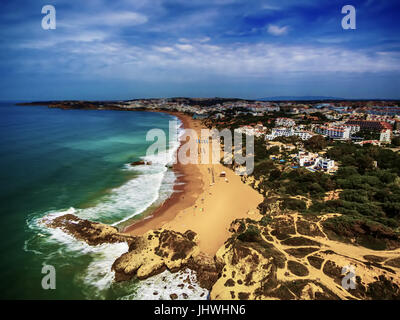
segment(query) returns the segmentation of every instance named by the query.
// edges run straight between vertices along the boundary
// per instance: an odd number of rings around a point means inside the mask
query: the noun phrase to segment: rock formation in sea
[[[150,165],[153,163],[150,161],[138,160],[140,161],[136,161],[129,164],[132,166],[145,165]]]

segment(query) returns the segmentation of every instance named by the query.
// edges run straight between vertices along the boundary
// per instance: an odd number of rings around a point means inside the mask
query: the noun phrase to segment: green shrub
[[[257,227],[253,225],[249,225],[245,231],[241,233],[238,237],[238,239],[244,242],[256,242],[260,240],[260,231]]]
[[[302,211],[306,209],[307,207],[305,202],[301,200],[297,199],[288,198],[284,198],[283,201],[282,205],[282,209],[286,209],[298,211]]]

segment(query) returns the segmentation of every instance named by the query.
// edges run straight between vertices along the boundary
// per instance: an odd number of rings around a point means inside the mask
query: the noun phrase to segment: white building
[[[389,129],[384,129],[386,130],[382,130],[380,134],[380,140],[378,140],[382,143],[389,143],[390,145],[391,141],[392,131]]]
[[[278,106],[270,106],[266,108],[266,111],[269,112],[278,112],[280,111],[280,107]]]
[[[318,161],[317,166],[324,171],[329,172],[333,169],[335,165],[335,161],[330,159],[323,158],[319,158]]]
[[[294,130],[293,128],[279,127],[277,128],[273,128],[271,134],[267,135],[266,134],[266,139],[269,140],[273,140],[278,137],[289,137],[294,135]]]
[[[300,167],[305,167],[303,166],[309,167],[314,166],[317,158],[318,158],[318,154],[301,151],[300,151],[297,156],[297,160],[299,164]]]
[[[320,127],[316,127],[315,130],[318,133],[324,136],[326,136],[333,139],[344,139],[342,140],[350,139],[350,136],[351,128],[347,126],[322,126]]]
[[[354,134],[360,131],[360,126],[358,125],[345,124],[345,126],[350,128],[350,134]]]
[[[281,117],[283,118],[277,118],[275,122],[276,126],[291,127],[295,126],[295,121],[289,118],[285,118]]]
[[[300,151],[297,156],[297,160],[298,162],[300,167],[305,167],[309,169],[317,170],[321,170],[327,172],[332,172],[335,168],[335,161],[330,159],[324,158],[320,156],[316,153],[312,153],[308,152]]]
[[[313,135],[311,132],[302,130],[298,130],[294,128],[291,128],[281,127],[279,128],[273,128],[271,134],[267,135],[266,138],[268,140],[273,140],[278,137],[285,137],[298,136],[301,140],[306,140],[310,139]]]
[[[312,133],[308,131],[303,131],[304,130],[300,131],[296,131],[295,130],[294,135],[299,137],[300,139],[304,141],[310,139],[313,135]]]
[[[225,117],[225,115],[221,113],[217,113],[216,115],[215,113],[215,119],[221,119]]]
[[[267,128],[261,125],[256,125],[256,127],[248,126],[243,126],[237,129],[235,129],[235,133],[236,132],[252,136],[260,137],[265,134]]]

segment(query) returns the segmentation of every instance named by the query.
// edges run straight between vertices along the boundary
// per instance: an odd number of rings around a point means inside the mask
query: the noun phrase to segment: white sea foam
[[[111,269],[112,265],[116,259],[129,250],[128,244],[124,242],[120,243],[107,244],[103,244],[95,246],[91,246],[84,242],[78,240],[59,229],[51,229],[51,235],[47,240],[60,243],[66,245],[64,250],[75,255],[90,255],[92,260],[83,274],[78,274],[75,276],[83,282],[84,292],[88,298],[94,298],[99,299],[104,298],[104,292],[109,289],[115,277],[115,273]],[[52,254],[48,258],[51,262]]]
[[[197,283],[196,273],[189,269],[185,269],[173,274],[167,270],[160,274],[147,279],[140,282],[136,292],[119,298],[123,300],[171,300],[170,294],[176,294],[178,300],[206,300],[208,295],[208,290],[201,288]]]
[[[29,228],[34,230],[38,234],[46,233],[46,237],[41,237],[41,247],[53,244],[62,245],[58,250],[49,252],[43,258],[43,263],[52,263],[55,257],[60,255],[68,257],[66,263],[71,263],[71,259],[77,256],[89,255],[92,259],[84,273],[75,275],[83,282],[88,298],[103,298],[103,292],[109,288],[114,280],[115,274],[111,269],[112,265],[116,259],[129,250],[129,246],[126,242],[108,244],[108,243],[92,246],[83,241],[77,239],[58,228],[47,228],[45,223],[59,216],[69,213],[73,214],[75,211],[74,207],[61,212],[54,212],[49,214],[43,219],[37,219],[28,223]],[[35,251],[31,246],[35,246],[29,242],[25,242],[25,250],[41,254],[42,252]]]
[[[176,175],[167,167],[174,163],[179,145],[179,140],[185,130],[181,128],[182,123],[178,120],[177,135],[177,139],[170,142],[169,149],[155,155],[143,156],[141,159],[151,163],[151,165],[139,165],[133,167],[127,163],[122,169],[137,173],[136,177],[130,180],[121,186],[113,189],[94,206],[82,209],[73,209],[73,212],[64,212],[63,214],[68,213],[72,213],[81,218],[97,221],[109,223],[115,226],[143,212],[157,201],[161,202],[173,193],[174,184],[176,180]],[[52,215],[57,214],[53,212]]]

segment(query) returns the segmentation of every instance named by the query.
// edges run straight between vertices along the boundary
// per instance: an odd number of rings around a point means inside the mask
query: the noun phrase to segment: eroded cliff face
[[[213,258],[199,251],[197,235],[191,231],[183,233],[162,229],[150,231],[142,236],[131,236],[120,233],[116,228],[82,219],[70,214],[52,219],[43,218],[43,223],[52,228],[58,228],[91,245],[118,242],[127,242],[130,249],[114,262],[112,269],[115,273],[115,281],[123,281],[136,277],[143,280],[167,269],[173,272],[186,268],[195,269],[199,285],[211,291],[211,299],[400,299],[400,239],[398,235],[384,228],[371,230],[360,222],[351,228],[333,228],[332,224],[337,215],[333,214],[321,216],[305,216],[295,213],[266,216],[259,221],[248,219],[234,221],[231,226],[232,235]],[[344,288],[341,283],[346,275],[342,273],[342,267],[353,266],[355,275],[354,280],[355,288]],[[369,243],[374,240],[386,245],[387,250],[372,250],[357,244],[365,242],[365,236],[374,238],[368,238]],[[350,276],[344,283],[350,285]]]
[[[400,250],[377,251],[356,245],[332,240],[334,231],[330,228],[328,236],[325,232],[324,223],[337,215],[325,215],[321,217],[307,217],[295,213],[271,217],[262,221],[240,220],[233,222],[232,229],[234,234],[216,254],[217,261],[224,265],[221,276],[212,288],[211,299],[400,299]],[[353,266],[355,275],[354,282],[356,288],[347,290],[341,284],[346,274],[342,274],[342,267]],[[388,243],[395,247],[400,243],[400,239],[392,234]],[[350,285],[350,277],[344,283]],[[387,237],[386,233],[380,236]]]

